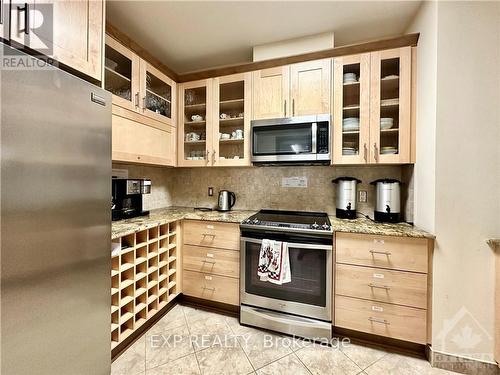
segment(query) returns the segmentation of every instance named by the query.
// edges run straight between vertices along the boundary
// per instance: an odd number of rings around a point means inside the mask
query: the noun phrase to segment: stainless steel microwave
[[[315,115],[275,119],[255,120],[251,122],[251,159],[254,164],[330,164],[331,157],[330,146],[330,114],[324,114],[322,115]]]

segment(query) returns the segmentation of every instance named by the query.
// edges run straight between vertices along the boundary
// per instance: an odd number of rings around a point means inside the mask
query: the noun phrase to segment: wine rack
[[[164,307],[178,295],[178,274],[177,270],[178,238],[179,222],[173,222],[160,225],[118,238],[112,240],[114,251],[112,252],[111,287],[111,348],[113,348],[128,337]]]

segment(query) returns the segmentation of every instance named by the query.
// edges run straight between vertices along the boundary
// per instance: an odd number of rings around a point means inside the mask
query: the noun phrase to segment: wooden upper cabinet
[[[398,164],[411,162],[410,154],[411,140],[411,47],[404,47],[396,49],[380,51],[371,53],[371,69],[370,138],[370,162],[385,164],[394,163]]]
[[[295,64],[290,66],[291,94],[291,116],[300,116],[307,115],[326,114],[330,113],[331,81],[331,59],[318,60]]]
[[[334,59],[334,85],[333,128],[333,164],[364,164],[369,162],[370,100],[370,53],[359,55],[347,56]]]
[[[396,164],[411,163],[411,131],[411,46],[396,49],[380,51],[352,56],[339,57],[334,60],[334,80],[333,141],[333,164]]]
[[[142,59],[140,61],[140,89],[142,113],[147,116],[158,121],[163,122],[172,126],[176,126],[174,119],[175,109],[174,103],[176,96],[176,83],[171,79],[146,61]]]
[[[125,110],[114,109],[112,121],[112,160],[115,161],[145,164],[168,166],[175,166],[175,154],[176,128],[172,127],[166,127],[166,130],[161,129],[134,121],[134,117],[127,117],[127,114],[121,114]]]
[[[280,118],[290,116],[289,84],[290,66],[284,66],[257,71],[253,72],[253,119]]]
[[[140,101],[139,96],[140,84],[139,80],[140,60],[138,56],[111,37],[106,36],[105,59],[104,82],[105,89],[113,94],[112,100],[115,105],[134,111],[139,110]]]
[[[252,73],[243,73],[223,77],[215,78],[213,83],[214,93],[213,131],[212,142],[212,158],[211,165],[216,166],[241,166],[250,165],[250,127],[251,105],[251,90]]]
[[[178,149],[178,166],[209,166],[213,159],[212,151],[213,121],[213,79],[208,79],[179,84],[179,100]]]
[[[102,81],[102,53],[104,30],[104,0],[76,0],[72,1],[66,0],[11,0],[10,31],[11,40],[33,49],[97,80]],[[27,31],[25,23],[26,19],[30,23]]]

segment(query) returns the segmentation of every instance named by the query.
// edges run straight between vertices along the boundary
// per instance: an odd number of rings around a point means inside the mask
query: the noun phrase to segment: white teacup
[[[192,115],[191,118],[192,121],[202,121],[203,119],[204,118],[200,115],[195,114],[197,115]]]
[[[220,115],[220,119],[226,119],[230,118],[230,115],[229,115],[225,113],[221,113]]]
[[[244,134],[242,129],[236,129],[235,132],[233,132],[235,135],[235,139],[243,139],[243,134]]]

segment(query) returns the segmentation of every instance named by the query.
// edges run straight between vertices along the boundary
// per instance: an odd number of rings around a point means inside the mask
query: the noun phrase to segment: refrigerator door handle
[[[99,104],[103,106],[106,106],[106,100],[102,97],[92,92],[91,95],[91,101],[95,103]]]

